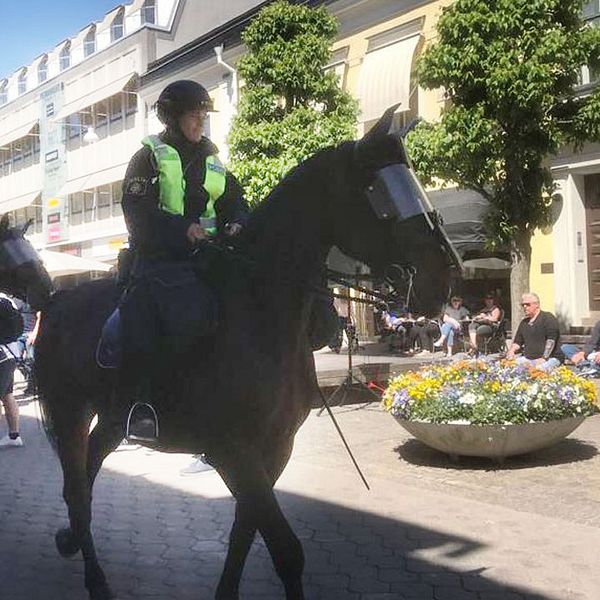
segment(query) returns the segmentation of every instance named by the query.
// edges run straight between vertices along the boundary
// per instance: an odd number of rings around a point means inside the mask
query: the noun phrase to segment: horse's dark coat
[[[424,313],[438,311],[448,291],[448,261],[438,239],[421,219],[400,223],[376,219],[363,193],[377,169],[404,159],[403,148],[384,126],[361,141],[322,151],[292,171],[253,215],[237,246],[237,251],[256,267],[250,270],[244,261],[218,259],[208,274],[220,297],[220,319],[216,337],[201,342],[195,352],[178,355],[175,347],[166,354],[165,377],[157,407],[161,420],[161,449],[208,453],[238,502],[224,571],[215,596],[220,599],[236,599],[244,563],[257,529],[265,539],[288,599],[302,599],[303,550],[278,507],[272,488],[289,459],[295,434],[318,393],[314,363],[308,338],[310,311],[314,296],[304,284],[321,284],[322,264],[332,244],[380,272],[392,262],[418,266],[414,284],[415,308]],[[45,308],[36,353],[36,367],[45,411],[51,420],[65,477],[64,496],[69,509],[70,527],[57,534],[57,546],[63,555],[82,550],[85,562],[85,583],[93,600],[113,598],[96,557],[90,527],[91,486],[103,460],[122,439],[123,403],[112,401],[120,386],[114,372],[98,369],[93,358],[102,324],[114,307],[120,292],[112,281],[100,281],[57,294]],[[100,423],[87,439],[90,420],[96,412]]]

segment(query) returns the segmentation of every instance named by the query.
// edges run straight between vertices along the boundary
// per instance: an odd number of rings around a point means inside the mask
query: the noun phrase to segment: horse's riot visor
[[[39,258],[36,252],[30,242],[19,237],[10,238],[0,243],[0,270],[8,270],[16,268],[24,264],[32,262],[39,262]]]
[[[403,221],[419,215],[423,216],[430,228],[436,233],[452,262],[461,273],[463,269],[462,260],[448,237],[441,223],[441,216],[433,209],[421,184],[411,168],[403,163],[397,163],[376,171],[375,181],[367,188],[367,195],[371,206],[378,218],[383,219],[394,219]]]

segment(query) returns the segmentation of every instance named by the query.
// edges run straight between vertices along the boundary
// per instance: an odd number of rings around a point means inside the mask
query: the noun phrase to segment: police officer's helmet
[[[160,95],[156,103],[156,112],[161,122],[168,126],[172,126],[176,125],[177,121],[185,112],[200,108],[204,108],[208,111],[214,111],[213,103],[206,89],[197,82],[189,80],[178,80],[166,86]]]

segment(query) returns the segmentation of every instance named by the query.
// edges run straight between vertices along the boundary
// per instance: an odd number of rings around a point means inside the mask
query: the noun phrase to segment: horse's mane
[[[318,151],[312,156],[293,167],[271,191],[252,213],[246,229],[249,235],[255,233],[257,229],[262,230],[266,226],[272,226],[277,227],[278,220],[282,218],[289,206],[298,202],[305,201],[306,197],[300,197],[294,193],[290,193],[294,188],[306,186],[306,194],[313,192],[321,181],[327,182],[330,177],[331,172],[330,168],[331,162],[346,154],[353,142],[344,142],[337,146],[329,146]]]

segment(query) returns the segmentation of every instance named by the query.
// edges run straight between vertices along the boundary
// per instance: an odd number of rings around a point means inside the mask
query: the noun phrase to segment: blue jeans
[[[563,353],[570,361],[574,355],[582,351],[576,345],[572,344],[562,344],[560,348]]]
[[[445,337],[448,346],[453,346],[454,336],[456,331],[453,327],[449,322],[444,322],[441,326],[441,333],[443,337]]]
[[[542,371],[549,372],[560,366],[560,361],[557,359],[552,357],[537,365],[535,359],[529,359],[523,356],[516,357],[517,364],[527,364],[533,366]]]
[[[577,369],[581,370],[590,369],[594,369],[600,373],[600,364],[589,360],[586,357],[580,361],[576,365]],[[571,360],[574,355],[583,351],[576,346],[572,344],[561,344],[561,350],[566,357]]]

